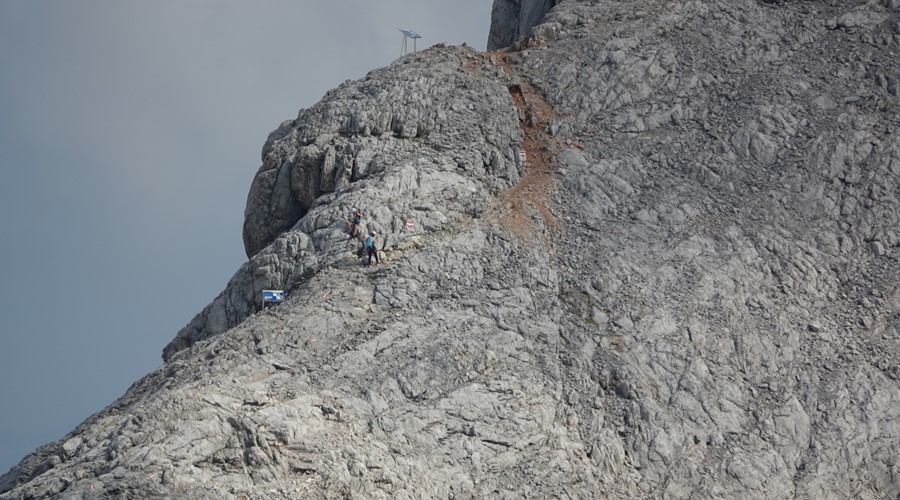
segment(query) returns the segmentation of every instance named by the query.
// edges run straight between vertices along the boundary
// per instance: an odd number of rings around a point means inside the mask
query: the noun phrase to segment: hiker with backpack
[[[358,237],[362,214],[358,208],[354,207],[352,210],[350,218],[347,222],[347,231],[350,236],[348,239],[353,239]]]
[[[364,243],[364,247],[368,256],[368,261],[367,265],[371,265],[373,255],[375,258],[376,264],[380,264],[375,238],[376,236],[376,231],[371,231],[366,239]]]

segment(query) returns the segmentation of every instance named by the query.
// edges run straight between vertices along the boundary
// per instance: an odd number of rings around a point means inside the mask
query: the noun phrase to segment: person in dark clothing
[[[361,218],[362,216],[361,211],[357,208],[353,208],[351,215],[350,220],[348,220],[348,233],[351,237],[348,239],[353,239],[358,237],[359,230],[359,226],[361,222]]]
[[[365,249],[368,256],[368,261],[367,265],[371,265],[373,255],[375,258],[376,264],[380,264],[376,242],[375,238],[376,236],[376,231],[371,231],[365,241],[364,244]]]

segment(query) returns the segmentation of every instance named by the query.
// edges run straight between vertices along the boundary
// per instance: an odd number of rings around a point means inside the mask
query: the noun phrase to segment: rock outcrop
[[[559,0],[496,0],[492,7],[492,21],[487,46],[488,50],[495,50],[507,47],[531,35],[531,29],[541,21],[546,14]]]
[[[517,117],[506,89],[494,71],[482,76],[465,67],[482,65],[470,52],[447,50],[426,58],[403,58],[390,67],[370,73],[366,78],[332,90],[320,104],[300,112],[296,120],[286,122],[270,135],[262,151],[263,163],[256,175],[248,197],[244,227],[244,239],[247,255],[251,258],[294,225],[315,206],[321,206],[343,193],[342,203],[374,207],[403,191],[417,191],[412,195],[423,207],[390,206],[388,212],[371,214],[388,228],[398,229],[392,217],[410,216],[430,203],[441,205],[452,200],[451,208],[464,213],[484,203],[485,193],[509,186],[520,177],[514,145],[521,140]],[[307,228],[308,233],[321,231],[321,226]],[[340,214],[329,214],[329,220],[340,219]],[[319,221],[322,216],[308,217]]]
[[[518,181],[523,166],[517,154],[521,138],[516,109],[496,67],[489,67],[474,51],[452,48],[430,51],[424,57],[411,56],[330,92],[322,102],[284,123],[270,135],[263,149],[263,163],[256,175],[248,197],[244,230],[245,249],[250,259],[230,281],[225,290],[186,326],[164,350],[164,360],[200,340],[234,327],[259,308],[260,289],[291,289],[318,271],[349,259],[348,250],[355,250],[345,233],[345,222],[354,206],[364,210],[363,231],[376,230],[384,249],[403,249],[430,232],[439,231],[483,211],[497,193]]]
[[[465,48],[434,46],[340,87],[270,135],[249,198],[244,236],[249,259],[221,295],[167,345],[164,366],[135,383],[122,398],[55,443],[45,444],[0,479],[0,498],[54,497],[319,498],[354,496],[369,498],[896,498],[900,491],[900,206],[900,2],[685,1],[562,1],[549,10],[514,49],[481,54]],[[363,208],[365,229],[376,228],[386,263],[373,268],[360,265],[341,228],[352,206]],[[261,288],[288,289],[287,302],[261,311],[256,301]],[[530,4],[496,0],[494,12]]]

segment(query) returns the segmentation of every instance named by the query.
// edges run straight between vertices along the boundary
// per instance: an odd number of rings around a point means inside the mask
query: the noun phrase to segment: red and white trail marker
[[[407,220],[405,223],[406,227],[411,228],[413,228],[415,224],[414,225],[414,221],[410,220]]]

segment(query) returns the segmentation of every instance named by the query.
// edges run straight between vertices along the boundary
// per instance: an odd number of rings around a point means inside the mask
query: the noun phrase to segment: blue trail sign
[[[280,290],[262,290],[262,298],[263,302],[282,302],[285,300],[284,291]]]

